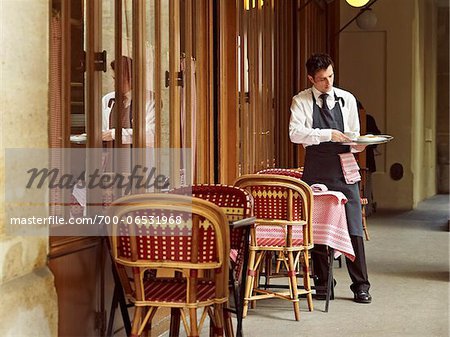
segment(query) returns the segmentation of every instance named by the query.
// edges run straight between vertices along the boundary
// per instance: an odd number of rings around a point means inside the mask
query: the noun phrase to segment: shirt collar
[[[315,98],[316,102],[320,100],[320,101],[322,100],[318,97],[323,94],[313,86],[312,87],[312,91]],[[327,93],[329,96],[334,98],[335,93],[334,92],[334,87],[332,87],[332,89],[328,92]]]

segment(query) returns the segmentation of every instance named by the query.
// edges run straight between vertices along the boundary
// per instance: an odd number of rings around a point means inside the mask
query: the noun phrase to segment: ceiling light
[[[346,0],[348,4],[354,7],[362,7],[366,5],[371,0]]]

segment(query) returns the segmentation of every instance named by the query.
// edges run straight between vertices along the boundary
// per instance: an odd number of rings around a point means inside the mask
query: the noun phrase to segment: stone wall
[[[1,49],[0,58],[0,125],[1,135],[0,144],[1,148],[0,155],[0,226],[0,296],[2,305],[0,307],[0,336],[57,336],[57,305],[53,277],[47,266],[48,236],[16,236],[8,232],[7,227],[8,219],[5,204],[5,181],[9,174],[5,170],[5,148],[48,148],[48,86],[49,4],[48,0],[0,0]],[[41,196],[48,195],[47,191],[41,191]],[[9,204],[8,207],[20,207],[20,205]]]

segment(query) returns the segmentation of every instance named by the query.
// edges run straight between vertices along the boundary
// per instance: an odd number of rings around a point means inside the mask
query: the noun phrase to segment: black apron
[[[345,205],[348,228],[350,235],[363,237],[362,218],[359,189],[358,183],[349,185],[345,181],[340,161],[339,154],[350,152],[350,146],[329,141],[321,143],[317,145],[311,145],[306,147],[306,152],[304,169],[303,174],[303,180],[310,185],[317,183],[325,184],[329,190],[340,191],[347,197],[348,201]],[[327,115],[327,111],[323,111],[316,103],[314,95],[313,96],[313,128],[328,129],[335,129],[344,132],[344,126],[342,113],[336,94],[335,97],[336,102],[334,107],[331,111],[331,117]]]

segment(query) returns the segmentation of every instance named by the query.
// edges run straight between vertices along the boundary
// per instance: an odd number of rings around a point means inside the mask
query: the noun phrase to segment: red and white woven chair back
[[[120,198],[111,204],[111,212],[113,221],[111,235],[113,239],[113,254],[115,259],[122,264],[129,265],[144,264],[150,267],[180,267],[202,269],[210,267],[215,268],[219,267],[228,259],[224,259],[225,254],[224,243],[229,247],[229,234],[227,221],[222,211],[215,205],[196,198],[185,196],[165,194],[142,194]],[[198,266],[204,263],[208,266]]]
[[[166,211],[150,209],[141,209],[143,210],[132,211],[124,214],[120,221],[125,221],[125,223],[119,225],[118,233],[120,240],[118,248],[118,256],[122,258],[132,259],[132,240],[136,240],[137,252],[136,256],[137,260],[156,261],[192,262],[193,231],[192,226],[194,220],[189,212],[171,211]],[[217,262],[218,258],[216,239],[216,230],[212,224],[204,217],[199,217],[198,242],[199,246],[197,260],[200,263]],[[152,221],[153,218],[153,224],[138,225],[137,223],[148,222]],[[131,229],[128,222],[135,221],[136,225],[130,224],[135,227]],[[129,232],[134,230],[134,234]]]
[[[287,176],[302,180],[303,172],[304,171],[296,169],[276,168],[270,168],[268,169],[264,169],[257,172],[257,174],[267,174]],[[301,244],[302,240],[302,227],[294,227],[293,232],[294,244]],[[266,241],[270,242],[273,235],[274,234],[269,232],[265,233],[262,232],[263,230],[268,231],[268,229],[264,228],[257,229],[258,237],[267,237]],[[264,241],[262,239],[258,241]],[[281,235],[281,233],[278,234]]]
[[[304,221],[311,223],[312,207],[312,193],[308,185],[296,178],[273,174],[257,174],[251,175],[243,176],[236,181],[236,185],[250,192],[254,200],[254,214],[257,219],[256,232],[257,245],[268,246],[286,246],[287,230],[286,224]],[[301,244],[303,241],[303,235],[302,226],[294,226],[294,240],[293,244]],[[309,237],[312,242],[312,238],[308,232]]]
[[[252,216],[253,206],[253,202],[252,198],[248,192],[237,187],[225,185],[199,184],[201,185],[194,185],[171,190],[170,193],[189,195],[209,201],[220,207],[226,215],[229,222],[240,220],[244,218]],[[235,233],[231,233],[230,244],[232,249],[235,248],[239,248],[241,238]],[[233,237],[237,237],[239,240],[233,240]]]
[[[190,195],[212,202],[221,208],[226,215],[229,222],[240,220],[248,217],[253,216],[253,199],[247,191],[234,186],[210,184],[199,184],[171,190],[170,193],[186,195]],[[230,230],[230,239],[231,257],[237,266],[234,269],[236,279],[239,279],[243,260],[243,252],[246,238],[244,226]]]
[[[272,174],[288,176],[299,179],[303,179],[302,178],[303,173],[301,169],[295,169],[275,168],[268,168],[270,169],[266,169],[258,171],[257,174]]]

